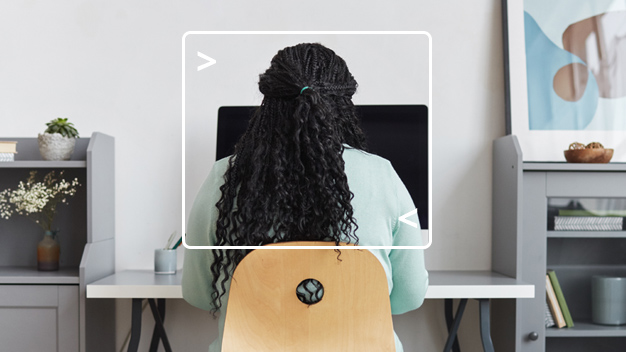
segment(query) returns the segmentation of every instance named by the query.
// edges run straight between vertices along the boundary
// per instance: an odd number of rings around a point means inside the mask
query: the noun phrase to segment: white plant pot
[[[39,149],[43,159],[51,161],[60,160],[69,160],[74,150],[76,138],[65,137],[57,133],[51,134],[46,133],[42,134],[38,134]]]

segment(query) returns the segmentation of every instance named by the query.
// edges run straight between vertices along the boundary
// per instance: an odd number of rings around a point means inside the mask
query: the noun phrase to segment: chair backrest
[[[342,249],[340,255],[334,249],[294,249],[264,248],[251,252],[240,262],[235,271],[231,283],[222,344],[222,352],[273,351],[329,351],[395,351],[395,345],[387,280],[383,267],[370,251],[351,248]],[[296,294],[297,287],[302,281],[310,278],[318,280],[324,287],[323,298],[317,303],[310,305],[301,302]],[[333,246],[334,242],[284,242],[268,246]]]

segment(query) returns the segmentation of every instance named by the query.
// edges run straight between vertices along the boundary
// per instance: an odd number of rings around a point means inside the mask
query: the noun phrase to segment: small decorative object
[[[626,324],[626,277],[622,277],[602,275],[594,275],[592,278],[592,288],[591,292],[592,306],[592,322],[596,324],[609,325],[621,325]]]
[[[586,147],[583,143],[574,142],[569,145],[569,149],[564,151],[564,154],[567,161],[571,163],[608,163],[612,158],[614,150],[612,149],[605,149],[601,143],[595,142],[589,143]]]
[[[77,130],[74,128],[72,123],[67,122],[68,118],[58,118],[46,124],[48,127],[44,133],[38,135],[39,149],[43,159],[46,160],[69,160],[74,150],[76,140],[79,136]]]
[[[40,183],[36,179],[37,171],[31,171],[30,176],[26,182],[21,181],[15,190],[7,189],[0,193],[0,218],[9,219],[15,213],[32,218],[45,232],[44,239],[38,244],[38,270],[58,270],[59,252],[59,247],[55,234],[52,230],[52,226],[59,203],[67,203],[67,198],[75,195],[79,183],[77,178],[69,182],[62,178],[63,171],[59,172],[58,177],[54,171],[48,172]]]
[[[45,231],[44,238],[38,243],[37,250],[37,267],[39,271],[55,271],[59,269],[60,246],[56,238],[56,231]]]
[[[172,247],[172,243],[176,235],[176,231],[174,231],[169,238],[165,247],[161,249],[155,249],[154,260],[155,258],[154,268],[155,274],[176,274],[177,262],[177,254],[176,249],[181,244],[182,238]]]
[[[176,274],[177,258],[177,254],[176,250],[172,249],[155,249],[155,274]]]

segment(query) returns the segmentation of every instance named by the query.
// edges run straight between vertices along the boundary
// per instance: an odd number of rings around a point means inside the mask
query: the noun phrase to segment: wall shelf
[[[86,168],[86,161],[83,160],[55,161],[33,160],[31,161],[22,161],[4,162],[0,162],[0,168]]]
[[[584,171],[615,171],[620,172],[626,171],[626,163],[617,163],[595,164],[574,163],[560,162],[523,162],[523,171],[573,171],[577,172]]]
[[[0,284],[56,284],[54,285],[70,284],[79,285],[79,268],[62,268],[57,271],[52,271],[48,272],[44,271],[38,271],[36,267],[24,267],[19,266],[15,267],[0,267]]]
[[[607,326],[594,324],[588,321],[574,321],[574,327],[570,328],[563,328],[559,329],[555,328],[546,328],[546,337],[626,337],[626,325],[616,326]]]
[[[626,238],[626,231],[547,231],[547,237],[550,238]]]

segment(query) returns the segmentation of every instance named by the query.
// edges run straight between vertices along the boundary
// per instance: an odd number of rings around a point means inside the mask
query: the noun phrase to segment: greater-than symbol
[[[207,62],[197,67],[197,71],[200,71],[216,63],[216,60],[198,51],[197,54],[200,57],[206,60],[207,60]]]
[[[418,209],[415,209],[399,217],[399,221],[400,221],[415,228],[419,227],[418,226],[417,223],[407,220],[406,218],[412,215],[418,214],[417,213]]]

